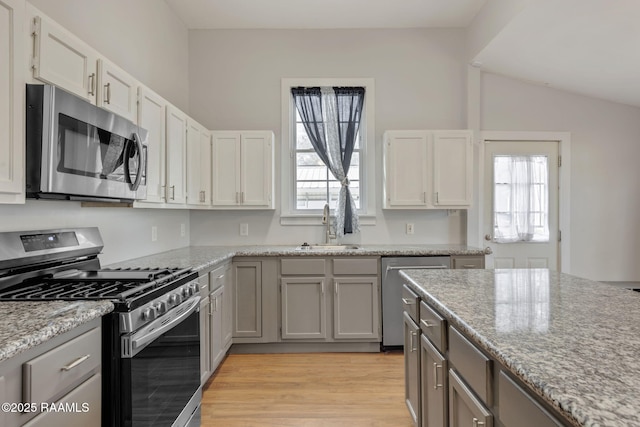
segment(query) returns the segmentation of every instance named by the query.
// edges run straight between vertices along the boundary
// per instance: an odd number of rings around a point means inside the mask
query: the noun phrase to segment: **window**
[[[524,241],[529,242],[549,242],[549,202],[548,179],[549,173],[548,160],[547,156],[516,156],[500,155],[494,157],[494,231],[495,241],[503,243]]]
[[[295,149],[294,147],[295,158],[294,171],[296,209],[301,211],[310,210],[321,210],[327,202],[331,209],[335,209],[341,185],[335,178],[316,153],[312,146],[304,126],[297,111],[294,132]],[[361,208],[360,203],[361,199],[360,190],[360,168],[361,148],[360,133],[358,133],[357,141],[353,153],[348,174],[349,187],[357,209]]]
[[[354,150],[348,176],[350,183],[349,187],[357,207],[361,225],[375,225],[375,130],[374,107],[375,91],[374,80],[370,78],[283,78],[281,88],[282,116],[282,151],[280,172],[281,182],[281,216],[280,221],[282,225],[316,225],[321,223],[321,215],[324,204],[328,202],[332,210],[332,215],[337,204],[336,199],[341,185],[326,168],[315,152],[306,134],[291,94],[291,89],[298,87],[364,87],[366,93],[357,144]]]

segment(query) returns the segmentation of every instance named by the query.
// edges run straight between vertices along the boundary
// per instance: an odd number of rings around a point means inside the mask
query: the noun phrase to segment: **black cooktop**
[[[54,274],[28,279],[23,282],[0,291],[0,301],[11,301],[86,300],[111,300],[115,303],[125,303],[130,309],[132,305],[139,305],[190,280],[197,278],[197,274],[189,269],[170,268],[168,269],[106,269],[86,271],[82,270],[67,270]]]

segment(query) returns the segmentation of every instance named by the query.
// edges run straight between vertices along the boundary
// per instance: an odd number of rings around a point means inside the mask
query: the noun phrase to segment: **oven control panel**
[[[159,297],[127,313],[121,313],[120,318],[120,333],[126,333],[134,331],[151,322],[165,315],[190,298],[194,296],[199,296],[199,288],[197,280],[194,280],[178,287]]]

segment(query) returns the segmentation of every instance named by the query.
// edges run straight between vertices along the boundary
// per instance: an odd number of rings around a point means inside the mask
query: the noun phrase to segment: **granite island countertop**
[[[438,244],[434,245],[357,245],[359,249],[331,250],[300,250],[297,245],[263,245],[241,246],[192,246],[173,250],[108,265],[107,267],[122,268],[171,267],[186,268],[190,267],[198,271],[207,269],[234,257],[307,256],[429,256],[456,255],[469,255],[482,256],[486,254],[485,249],[470,247],[463,245]]]
[[[511,270],[406,270],[401,273],[411,287],[427,302],[444,315],[449,323],[468,335],[482,348],[528,385],[531,391],[537,394],[563,414],[577,426],[640,426],[640,335],[637,328],[640,323],[640,293],[614,286],[544,269],[516,269]]]
[[[114,307],[110,301],[78,301],[74,302],[62,301],[50,301],[48,302],[0,302],[0,363],[12,357],[92,320],[100,317],[112,311]]]

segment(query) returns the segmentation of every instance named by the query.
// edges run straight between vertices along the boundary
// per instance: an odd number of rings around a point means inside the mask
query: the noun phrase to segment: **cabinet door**
[[[200,321],[200,334],[201,338],[200,343],[200,358],[201,384],[203,385],[207,381],[211,374],[211,348],[210,337],[211,333],[210,328],[210,300],[208,296],[200,301],[200,313],[199,317]]]
[[[334,278],[334,339],[363,339],[378,340],[380,336],[380,321],[379,317],[380,309],[379,287],[377,277],[352,277],[348,278]]]
[[[226,350],[231,345],[233,333],[233,302],[231,289],[232,285],[231,265],[230,264],[225,268],[223,280],[225,289],[222,304],[222,309],[223,341],[223,346]]]
[[[307,277],[303,278],[289,277],[281,279],[281,311],[282,339],[326,339],[326,310],[325,283],[324,277]]]
[[[273,134],[270,132],[241,132],[241,179],[240,200],[242,205],[249,206],[253,206],[268,207],[272,206],[273,170],[272,171],[273,157]]]
[[[212,204],[216,206],[234,206],[239,205],[240,201],[240,134],[236,132],[213,132],[212,137]]]
[[[453,369],[449,369],[449,418],[451,427],[463,427],[472,426],[493,427],[493,416],[489,411],[474,394]]]
[[[36,79],[58,86],[95,104],[97,87],[97,55],[94,50],[69,32],[57,24],[44,17],[36,16],[33,23],[34,27],[34,47],[33,74]]]
[[[140,126],[148,131],[147,144],[147,173],[146,177],[147,191],[146,202],[160,203],[165,201],[165,178],[166,156],[166,117],[165,108],[167,104],[165,100],[146,87],[140,87],[138,95],[138,122]]]
[[[211,157],[210,140],[210,135],[208,131],[192,119],[188,119],[187,140],[187,165],[186,169],[187,185],[187,203],[193,205],[208,205],[210,200],[209,191],[211,178],[209,174],[211,170],[210,155]]]
[[[420,333],[420,329],[417,324],[413,321],[407,312],[403,312],[404,332],[404,354],[405,376],[405,401],[415,426],[418,426],[420,422],[420,354],[419,349]]]
[[[472,140],[470,131],[460,130],[462,131],[442,131],[434,132],[433,139],[433,206],[438,207],[450,207],[467,206],[471,205],[472,189]]]
[[[24,62],[24,37],[23,33],[25,2],[17,0],[0,0],[0,56],[0,154],[0,203],[24,203],[25,199],[24,166],[24,123],[25,101]]]
[[[166,171],[167,175],[166,202],[171,203],[182,204],[186,202],[186,154],[187,116],[179,110],[168,104],[166,110],[167,160]]]
[[[426,208],[429,202],[428,183],[428,177],[427,173],[429,161],[428,146],[428,133],[420,131],[413,132],[397,131],[385,134],[385,157],[384,168],[385,191],[384,208]]]
[[[220,287],[210,295],[211,304],[210,321],[211,339],[210,337],[211,349],[211,369],[213,373],[224,356],[223,342],[222,321],[222,304],[224,291],[224,287]]]
[[[108,61],[99,58],[98,63],[98,71],[100,87],[97,93],[97,105],[128,119],[133,123],[137,123],[137,93],[138,83],[134,78],[118,67]]]
[[[242,261],[233,263],[233,278],[234,282],[233,291],[233,337],[243,338],[248,337],[262,337],[262,266],[260,261]]]
[[[423,335],[420,340],[421,380],[421,427],[447,427],[448,400],[447,367],[447,362],[444,358],[428,339]]]

